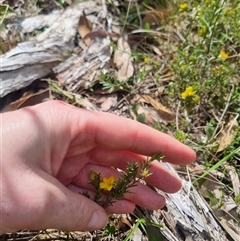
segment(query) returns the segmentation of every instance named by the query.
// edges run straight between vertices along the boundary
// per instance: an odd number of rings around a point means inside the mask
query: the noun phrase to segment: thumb
[[[60,189],[54,190],[54,197],[52,196],[48,202],[52,205],[47,205],[49,210],[45,210],[45,214],[49,217],[45,217],[45,222],[47,218],[47,222],[44,228],[54,228],[63,230],[68,231],[91,231],[104,228],[107,222],[107,215],[104,209],[99,205],[93,201],[86,197],[78,193],[73,192],[64,186],[61,186]],[[58,192],[56,196],[56,191]]]

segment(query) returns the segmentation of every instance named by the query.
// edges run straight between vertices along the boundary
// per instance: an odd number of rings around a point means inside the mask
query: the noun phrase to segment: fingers
[[[83,158],[88,160],[88,162],[98,165],[99,163],[103,166],[112,166],[120,168],[121,170],[125,170],[127,164],[135,162],[139,163],[142,161],[146,161],[146,158],[137,154],[125,151],[109,151],[99,148],[95,148],[85,155],[90,157]],[[181,187],[181,180],[164,167],[157,161],[153,161],[151,167],[148,171],[153,174],[145,179],[149,184],[160,189],[165,192],[172,193],[177,192]]]
[[[48,180],[48,183],[44,185],[45,189],[42,193],[46,195],[44,200],[40,198],[40,202],[44,202],[44,206],[42,203],[38,206],[43,207],[39,216],[34,212],[32,212],[33,216],[37,216],[38,220],[34,223],[37,223],[37,229],[55,228],[60,230],[73,231],[79,230],[80,231],[91,231],[101,229],[106,225],[107,221],[107,215],[104,209],[96,203],[84,196],[74,192],[59,183],[51,177],[49,178],[53,180]],[[44,217],[43,218],[42,222],[40,217]]]
[[[105,166],[110,166],[117,165],[117,167],[121,168],[120,166],[126,165],[127,163],[135,161],[139,162],[140,161],[144,161],[148,158],[146,156],[140,155],[129,151],[109,150],[97,147],[86,153],[86,157],[89,161],[97,164],[98,163]],[[173,159],[170,161],[165,157],[164,156],[163,160],[175,164],[183,165],[188,164],[184,159],[181,160]]]
[[[179,163],[183,162],[188,163],[192,162],[195,158],[195,153],[190,149],[181,143],[169,136],[140,123],[113,115],[109,114],[97,113],[92,113],[93,121],[90,121],[87,126],[89,128],[89,132],[94,136],[94,140],[97,146],[113,150],[127,150],[144,155],[149,156],[161,152],[166,158],[170,162],[175,162]]]
[[[131,201],[133,203],[148,209],[158,209],[163,207],[165,203],[165,198],[141,183],[139,183],[136,187],[132,187],[129,191],[129,193],[124,194],[124,199]],[[95,189],[93,185],[89,183],[90,179],[89,180],[89,175],[90,171],[98,172],[100,173],[102,178],[105,177],[114,176],[116,179],[119,178],[120,174],[118,171],[112,168],[105,167],[89,164],[79,173],[79,175],[73,180],[72,184],[73,184],[84,189],[89,190],[95,191]]]
[[[59,210],[55,214],[54,220],[50,220],[48,227],[50,227],[50,222],[55,223],[57,229],[72,231],[76,230],[85,231],[91,231],[101,229],[106,225],[107,221],[107,215],[105,211],[97,204],[86,197],[77,193],[75,193],[67,189],[66,189],[65,193],[66,195],[63,202],[56,202],[55,210]]]
[[[72,113],[67,116],[72,116],[68,120],[68,125],[72,127],[72,139],[74,140],[73,145],[77,147],[80,143],[86,143],[90,145],[97,146],[110,150],[128,150],[143,155],[149,156],[161,152],[165,157],[168,162],[179,163],[190,163],[195,160],[196,155],[194,151],[168,135],[165,134],[138,122],[111,114],[107,113],[95,112],[85,110],[81,110],[74,108],[68,110]]]
[[[122,169],[120,170],[125,170],[128,163],[132,163],[135,162],[139,163],[146,158],[137,154],[125,151],[112,151],[104,150],[100,148],[95,148],[90,151],[84,155],[67,158],[62,164],[62,166],[57,176],[58,179],[65,185],[72,183],[73,177],[79,177],[80,173],[84,173],[85,176],[83,180],[89,182],[88,175],[90,171],[89,165],[85,166],[88,162],[100,167],[97,168],[100,170],[101,166],[109,167],[113,166]],[[149,184],[165,192],[172,193],[178,191],[181,187],[181,180],[164,167],[158,161],[154,161],[151,166],[149,172],[153,174],[145,179]],[[84,171],[80,171],[84,168]]]
[[[114,204],[105,208],[105,209],[107,213],[124,214],[130,213],[134,211],[135,205],[134,203],[128,200],[116,200],[116,202],[112,203]],[[93,191],[76,186],[76,185],[71,184],[67,186],[69,189],[81,195],[81,193],[85,193],[87,192],[90,197],[91,200],[93,200],[95,196],[96,193]],[[103,200],[106,200],[106,196],[103,196]]]
[[[42,171],[37,170],[35,172],[31,171],[25,171],[23,176],[14,175],[13,179],[8,176],[5,182],[9,182],[10,186],[4,188],[5,203],[2,208],[3,227],[0,227],[0,231],[9,232],[26,229],[36,230],[47,229],[49,228],[70,231],[90,231],[103,228],[107,222],[107,215],[105,211],[101,206],[84,196],[70,190],[59,182],[53,177]],[[14,191],[10,192],[9,187],[17,187]],[[13,170],[13,174],[17,174],[17,170]],[[39,176],[36,175],[37,172]]]
[[[57,152],[68,157],[76,156],[90,150],[95,147],[100,147],[109,150],[126,150],[146,156],[151,156],[159,152],[164,155],[166,161],[174,163],[188,164],[195,160],[196,156],[195,152],[169,135],[162,133],[152,128],[138,122],[109,113],[97,112],[81,109],[68,105],[58,101],[50,101],[43,104],[33,107],[40,117],[44,117],[45,125],[53,136],[51,141],[58,144],[57,146],[55,143],[53,153]],[[70,140],[70,144],[67,149],[67,144]],[[64,149],[68,152],[64,154]]]

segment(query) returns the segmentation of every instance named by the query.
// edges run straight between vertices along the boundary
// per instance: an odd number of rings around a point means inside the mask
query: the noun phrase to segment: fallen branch
[[[96,17],[92,13],[102,14],[103,8],[95,2],[91,1],[84,2],[68,7],[65,11],[63,10],[55,11],[48,15],[40,15],[26,19],[12,26],[16,31],[20,29],[21,33],[31,33],[37,30],[45,28],[44,32],[38,35],[27,42],[20,43],[14,48],[0,57],[1,61],[1,67],[0,74],[1,78],[0,95],[1,98],[12,92],[30,85],[34,80],[42,78],[51,73],[53,68],[69,57],[69,53],[74,49],[74,40],[77,33],[77,26],[79,18],[83,11],[84,10],[89,19],[96,22]]]

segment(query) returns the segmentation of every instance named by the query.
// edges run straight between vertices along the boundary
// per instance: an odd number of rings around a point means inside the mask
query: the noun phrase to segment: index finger
[[[195,160],[196,156],[195,152],[191,149],[170,136],[138,122],[122,117],[113,114],[83,110],[75,110],[71,113],[75,116],[71,120],[75,119],[74,123],[76,123],[73,130],[75,141],[79,143],[92,144],[92,148],[97,146],[109,150],[126,150],[146,156],[151,156],[159,152],[163,154],[168,162],[183,164],[188,164]]]

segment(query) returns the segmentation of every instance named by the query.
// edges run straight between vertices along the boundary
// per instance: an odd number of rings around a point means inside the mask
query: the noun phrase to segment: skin
[[[113,175],[117,178],[119,174],[116,168],[124,170],[127,162],[140,161],[159,152],[165,155],[165,161],[176,164],[188,164],[195,160],[195,152],[171,137],[135,121],[107,113],[95,112],[77,108],[59,101],[50,101],[38,105],[7,113],[1,115],[1,128],[0,193],[0,232],[4,233],[25,229],[39,229],[54,228],[69,231],[79,230],[83,231],[99,229],[105,227],[107,220],[107,213],[128,213],[133,211],[136,204],[149,209],[158,209],[163,207],[165,203],[165,198],[142,184],[132,189],[130,194],[126,194],[124,198],[105,210],[96,203],[79,193],[80,192],[87,191],[94,196],[94,188],[89,183],[89,174],[91,170],[101,173],[101,177]],[[173,193],[181,189],[181,181],[162,166],[159,162],[155,161],[150,168],[151,176],[146,179],[149,184],[168,193]]]

